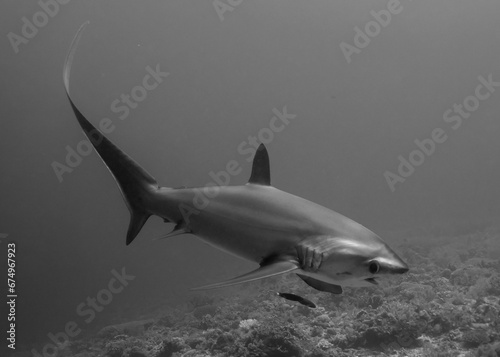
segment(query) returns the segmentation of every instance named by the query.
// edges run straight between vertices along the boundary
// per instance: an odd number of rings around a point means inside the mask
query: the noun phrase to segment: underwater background
[[[390,1],[272,0],[139,1],[125,0],[56,0],[22,1],[5,0],[1,3],[0,82],[0,278],[3,282],[0,315],[2,322],[1,356],[112,356],[146,357],[185,356],[500,356],[500,3],[495,0]],[[129,214],[114,180],[97,155],[88,148],[64,92],[61,68],[78,26],[89,20],[73,63],[71,88],[74,101],[94,125],[103,124],[107,137],[137,161],[165,187],[204,186],[233,159],[242,166],[240,174],[231,177],[230,185],[246,184],[252,163],[248,148],[263,140],[269,151],[273,186],[335,210],[378,233],[410,266],[410,271],[383,287],[345,288],[342,296],[314,291],[293,274],[219,290],[195,293],[190,288],[231,278],[254,269],[256,265],[215,249],[190,234],[153,242],[173,228],[157,217],[151,218],[131,246],[124,245]],[[316,303],[315,310],[278,297],[277,292],[294,292]],[[8,245],[15,244],[15,269],[9,272]],[[280,128],[273,126],[273,118],[287,112],[289,120]],[[15,280],[15,305],[13,313],[8,284]],[[11,316],[15,317],[15,351],[10,340]]]

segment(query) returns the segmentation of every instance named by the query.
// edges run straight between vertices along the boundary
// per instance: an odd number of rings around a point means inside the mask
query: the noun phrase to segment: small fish
[[[277,295],[284,298],[289,300],[298,302],[301,304],[311,308],[316,308],[316,305],[312,302],[311,301],[294,294],[290,293],[277,293]]]

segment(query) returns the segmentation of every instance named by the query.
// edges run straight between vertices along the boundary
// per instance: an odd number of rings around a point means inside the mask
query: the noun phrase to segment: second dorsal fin
[[[253,161],[252,171],[249,183],[252,184],[266,185],[269,186],[271,185],[270,174],[270,166],[268,153],[266,148],[264,144],[260,144],[260,145],[256,151]]]

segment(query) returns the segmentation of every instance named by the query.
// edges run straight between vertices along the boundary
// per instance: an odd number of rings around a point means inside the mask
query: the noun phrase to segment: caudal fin
[[[74,55],[83,31],[88,23],[88,20],[79,29],[73,40],[64,65],[63,77],[66,93],[74,113],[81,127],[101,158],[112,174],[120,189],[122,195],[129,209],[131,215],[126,240],[127,245],[131,243],[152,213],[148,208],[154,198],[154,194],[159,187],[157,181],[138,164],[110,141],[88,121],[75,105],[70,95],[69,87],[70,73]]]

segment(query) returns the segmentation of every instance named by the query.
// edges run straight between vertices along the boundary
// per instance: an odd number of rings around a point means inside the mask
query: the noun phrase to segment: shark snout
[[[398,256],[394,253],[394,259],[392,263],[390,266],[391,273],[396,274],[403,274],[409,271],[409,268],[407,264]]]
[[[393,274],[403,274],[409,271],[409,267],[396,253],[389,248],[385,257],[380,259],[382,266],[385,266],[386,273]]]
[[[395,267],[391,270],[396,274],[403,274],[409,271],[409,268],[406,263],[402,262],[403,265]]]

